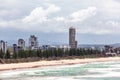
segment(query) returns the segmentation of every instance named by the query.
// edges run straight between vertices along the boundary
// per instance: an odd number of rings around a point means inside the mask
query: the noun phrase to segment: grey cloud
[[[79,33],[85,33],[102,34],[113,34],[115,30],[117,34],[120,34],[118,30],[119,28],[120,27],[115,27],[111,24],[108,25],[104,24],[110,21],[112,21],[116,23],[120,23],[120,13],[119,8],[120,10],[120,4],[118,1],[118,0],[81,0],[44,0],[11,0],[11,3],[10,0],[0,0],[0,2],[3,4],[1,5],[0,6],[0,11],[3,10],[8,10],[6,16],[3,16],[0,17],[1,19],[1,23],[0,21],[1,26],[0,27],[10,27],[23,30],[23,29],[26,30],[30,29],[31,31],[40,30],[38,31],[49,32],[67,32],[67,30],[70,26],[74,26],[78,29]],[[23,19],[31,13],[34,9],[38,7],[42,7],[45,9],[47,9],[49,4],[53,4],[61,8],[61,11],[58,13],[48,15],[43,18],[48,19],[50,19],[49,20],[42,23],[39,23],[39,16],[38,19],[38,23],[23,23],[21,20]],[[74,17],[70,17],[70,14],[89,8],[90,7],[93,6],[97,8],[97,12],[96,15],[88,17],[81,17],[77,16],[77,18],[78,22],[74,23],[71,21],[70,20]],[[13,19],[9,17],[9,21],[6,21],[7,16],[10,16],[13,14],[9,13],[10,10],[16,10],[20,13],[19,14],[13,15]],[[69,22],[65,23],[66,19]],[[84,18],[83,19],[85,20],[78,20],[80,19]],[[120,26],[120,24],[117,25]],[[75,13],[75,15],[74,18],[76,15]],[[102,22],[104,23],[99,23]]]

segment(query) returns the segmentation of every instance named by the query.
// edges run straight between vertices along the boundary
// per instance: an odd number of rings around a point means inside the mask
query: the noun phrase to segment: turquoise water
[[[71,65],[61,66],[53,66],[41,68],[34,68],[24,69],[12,70],[4,71],[0,71],[0,80],[120,80],[120,61],[118,62],[98,62],[82,64]]]

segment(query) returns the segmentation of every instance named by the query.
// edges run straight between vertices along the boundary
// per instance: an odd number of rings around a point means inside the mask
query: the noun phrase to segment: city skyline
[[[70,26],[74,26],[75,27],[77,32],[76,36],[76,40],[81,44],[107,44],[120,43],[120,37],[119,39],[120,31],[119,33],[120,27],[120,10],[119,12],[120,6],[120,1],[118,0],[91,0],[93,1],[87,0],[65,0],[67,1],[61,0],[35,0],[37,1],[29,0],[4,0],[0,0],[1,5],[0,6],[0,40],[3,40],[8,42],[8,44],[12,45],[14,41],[16,43],[17,43],[17,39],[22,38],[26,40],[24,41],[28,41],[28,36],[32,34],[37,36],[40,43],[41,44],[69,44],[68,30]]]

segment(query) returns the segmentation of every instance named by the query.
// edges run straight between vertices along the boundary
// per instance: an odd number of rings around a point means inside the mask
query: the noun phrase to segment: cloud
[[[54,20],[59,22],[60,21],[65,21],[65,18],[63,17],[58,17],[54,18]]]
[[[85,33],[89,34],[87,33],[100,35],[111,34],[120,34],[120,30],[119,32],[120,28],[119,25],[120,27],[120,22],[116,21],[108,21],[102,22],[104,21],[100,21],[98,22],[92,23],[92,25],[87,24],[89,25],[85,25],[81,27],[76,27],[78,28],[78,32],[81,33],[85,34],[83,33],[87,34]]]
[[[44,21],[48,21],[49,20],[48,17],[49,15],[57,12],[60,11],[60,7],[56,6],[53,4],[49,5],[50,6],[46,9],[42,8],[43,7],[38,7],[33,10],[30,14],[31,15],[26,16],[23,20],[23,22],[27,23],[31,23],[29,22],[34,23],[32,22],[38,23],[38,22],[42,23]]]
[[[89,27],[88,28],[80,29],[79,28],[78,33],[87,34],[93,34],[102,35],[107,34],[111,34],[111,31],[108,29],[95,28],[94,29]]]
[[[0,17],[3,18],[8,18],[6,19],[14,17],[20,14],[21,13],[17,10],[15,9],[10,10],[4,9],[2,10],[0,10]]]
[[[49,17],[49,16],[59,11],[60,11],[61,8],[56,6],[52,4],[51,6],[50,4],[48,8],[38,7],[31,11],[30,15],[23,17],[25,18],[15,20],[7,21],[1,19],[0,21],[0,25],[2,28],[6,28],[9,27],[19,29],[21,30],[34,31],[49,32],[54,32],[56,33],[61,32],[59,33],[67,32],[69,27],[73,25],[74,27],[74,24],[77,29],[78,33],[84,33],[101,34],[108,34],[113,33],[114,29],[113,31],[113,26],[109,26],[112,25],[118,25],[116,26],[120,25],[116,22],[111,21],[104,23],[103,22],[101,23],[96,22],[96,24],[93,23],[89,25],[85,25],[86,23],[90,23],[88,22],[82,23],[81,21],[85,21],[83,20],[88,19],[90,18],[96,14],[96,7],[87,7],[89,8],[79,10],[68,15],[70,16],[66,17],[56,17],[58,16],[50,18]],[[70,24],[71,24],[70,26],[66,26]],[[77,26],[79,25],[83,27],[81,27]],[[82,24],[79,24],[80,21]],[[93,26],[92,26],[93,24],[95,25]]]
[[[96,13],[96,9],[97,11],[96,7],[88,7],[87,9],[83,9],[72,13],[70,16],[72,19],[71,18],[70,22],[79,22],[84,20],[90,17],[95,15]]]
[[[110,21],[106,22],[106,25],[115,27],[119,27],[120,25],[120,23],[115,21]]]
[[[97,1],[99,0],[93,0],[93,2],[89,2],[90,5],[96,6],[97,10],[101,16],[102,18],[103,16],[105,20],[105,18],[112,19],[110,18],[115,19],[116,19],[120,17],[119,13],[120,15],[120,9],[119,11],[120,7],[120,2],[117,1],[119,0],[103,0]],[[94,3],[94,4],[93,5],[93,3]],[[99,16],[98,15],[98,17],[99,17]]]
[[[89,18],[95,15],[97,11],[97,8],[95,7],[89,7],[86,9],[82,9],[72,13],[67,17],[57,17],[53,20],[60,21],[64,21],[66,23],[70,23],[71,21],[71,23],[84,21],[84,20]]]
[[[118,3],[114,0],[100,0],[102,1],[94,0],[92,2],[88,0],[87,1],[81,0],[76,3],[76,1],[74,0],[70,0],[70,2],[74,4],[71,4],[70,8],[68,7],[65,6],[70,4],[67,2],[69,1],[64,1],[67,3],[60,5],[58,5],[62,3],[57,3],[55,4],[50,1],[52,0],[44,0],[48,2],[44,4],[46,5],[42,5],[41,0],[39,1],[35,1],[31,0],[30,2],[26,1],[25,2],[27,5],[27,7],[24,3],[22,6],[26,9],[21,8],[21,6],[16,8],[13,8],[12,4],[17,4],[16,7],[18,4],[18,2],[13,0],[12,1],[14,2],[10,2],[9,0],[6,0],[8,1],[3,3],[9,4],[9,6],[12,6],[10,10],[9,7],[6,7],[9,9],[2,9],[2,7],[0,7],[0,12],[1,17],[0,22],[0,28],[14,28],[20,30],[30,31],[32,32],[36,31],[41,32],[47,32],[51,33],[52,32],[56,33],[59,32],[59,33],[68,32],[68,30],[70,26],[75,26],[73,27],[77,28],[77,33],[79,33],[86,34],[84,33],[90,34],[88,33],[95,34],[120,34],[119,30],[120,30],[119,25],[120,27],[119,16],[120,15],[118,15],[120,7],[119,5],[120,3]],[[14,17],[14,12],[16,16],[18,10],[18,13],[20,8],[22,16],[22,17],[14,19],[7,20],[3,18],[6,16],[8,17],[13,15]],[[24,2],[25,1],[23,0],[20,3],[20,4]],[[118,16],[118,17],[114,17],[114,16]],[[80,5],[81,3],[83,5]],[[39,2],[37,3],[35,2]],[[80,4],[78,4],[79,2]],[[37,6],[35,5],[37,4]],[[31,6],[32,4],[32,8]],[[53,4],[50,4],[51,3]]]
[[[1,7],[5,7],[6,5],[9,6],[13,6],[11,7],[18,5],[22,2],[22,0],[18,1],[19,0],[0,0],[1,5],[0,6]]]
[[[24,17],[24,18],[12,20],[6,21],[8,20],[0,19],[0,27],[3,28],[13,28],[21,30],[33,31],[37,31],[48,32],[54,31],[56,30],[52,30],[55,26],[53,27],[52,23],[53,24],[54,24],[51,18],[48,17],[52,15],[55,13],[56,13],[61,10],[61,8],[53,4],[48,4],[48,7],[46,8],[41,7],[37,7],[30,12],[30,15]],[[52,24],[52,28],[51,26]]]
[[[118,10],[120,8],[120,3],[118,3],[117,1],[114,0],[109,0],[109,1],[108,0],[106,5],[106,1],[103,1],[103,5],[102,8],[104,12],[109,12],[107,13],[108,15],[110,14],[114,15],[114,14],[117,14],[120,13],[120,11]],[[108,13],[110,13],[108,14]]]

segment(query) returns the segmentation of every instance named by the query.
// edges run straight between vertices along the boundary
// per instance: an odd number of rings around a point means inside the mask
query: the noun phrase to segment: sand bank
[[[109,57],[107,58],[94,58],[90,59],[92,58],[80,59],[74,59],[60,60],[46,61],[41,61],[33,62],[23,63],[19,63],[5,64],[0,64],[0,71],[7,70],[19,69],[30,68],[40,67],[49,66],[65,65],[80,64],[86,63],[97,62],[113,61],[120,61],[120,57]]]

